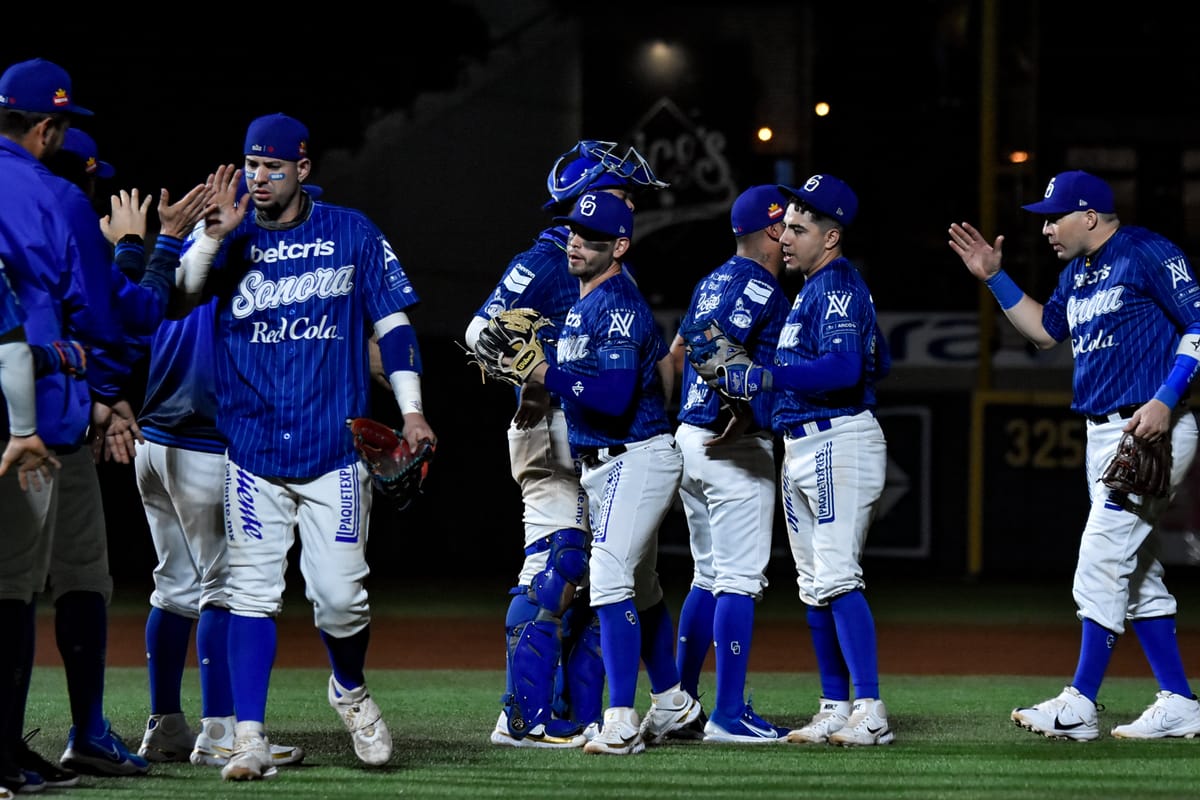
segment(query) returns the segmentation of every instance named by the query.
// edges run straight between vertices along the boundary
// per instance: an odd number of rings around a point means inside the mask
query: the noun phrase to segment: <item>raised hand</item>
[[[119,194],[112,195],[110,199],[111,212],[100,219],[100,227],[106,239],[114,246],[126,235],[134,234],[144,239],[147,231],[147,213],[152,198],[148,196],[143,200],[139,197],[139,192],[136,188],[131,190],[121,190]]]
[[[952,224],[949,229],[949,246],[962,260],[972,274],[980,280],[986,280],[996,274],[1001,266],[1001,253],[1004,236],[998,236],[993,244],[989,244],[980,232],[967,222]]]
[[[212,238],[221,239],[236,228],[242,221],[252,202],[252,198],[248,193],[238,200],[237,196],[238,188],[242,181],[243,171],[232,164],[219,166],[207,183],[212,188],[208,204],[204,211],[205,233]]]
[[[185,238],[198,222],[205,217],[205,212],[209,205],[212,189],[205,182],[194,187],[182,198],[173,205],[170,200],[167,188],[161,189],[158,210],[158,214],[161,224],[160,233],[181,239]]]

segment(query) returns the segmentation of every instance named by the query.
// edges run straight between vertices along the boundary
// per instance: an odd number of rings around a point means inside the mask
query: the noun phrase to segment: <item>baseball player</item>
[[[290,116],[274,114],[256,118],[246,132],[244,172],[248,195],[238,201],[237,187],[243,173],[229,165],[217,169],[214,206],[201,234],[183,255],[182,290],[193,304],[205,288],[215,297],[217,428],[228,443],[224,492],[228,556],[229,656],[236,723],[233,751],[221,774],[225,780],[256,780],[276,774],[265,725],[267,692],[276,648],[275,618],[281,610],[287,555],[298,529],[301,546],[300,567],[332,668],[327,698],[350,733],[358,759],[372,766],[388,762],[393,743],[380,709],[367,687],[364,671],[371,613],[364,581],[370,572],[365,555],[372,496],[370,473],[358,457],[345,420],[369,415],[370,373],[367,338],[373,326],[385,368],[404,419],[403,435],[413,449],[436,438],[422,411],[419,344],[406,312],[419,299],[388,240],[362,212],[313,200],[300,187],[311,171],[308,128]]]
[[[765,390],[777,393],[773,429],[785,438],[781,480],[785,520],[819,671],[822,694],[817,712],[809,723],[788,733],[786,741],[857,746],[887,745],[894,740],[884,702],[880,699],[875,626],[866,595],[860,556],[884,486],[886,469],[886,440],[875,417],[876,383],[891,369],[886,344],[878,328],[873,299],[861,275],[842,252],[844,231],[855,219],[859,200],[849,186],[835,176],[815,173],[801,187],[778,186],[788,203],[781,242],[786,272],[805,278],[783,326],[772,366],[734,365],[715,383],[726,396],[748,400]]]
[[[710,388],[683,354],[686,339],[677,333],[671,349],[683,363],[682,386],[676,438],[684,460],[680,494],[688,524],[694,567],[692,585],[680,612],[676,660],[683,688],[697,698],[700,673],[711,645],[715,642],[716,696],[713,711],[699,731],[706,741],[745,743],[782,741],[788,731],[765,721],[754,712],[744,695],[755,608],[767,584],[765,570],[770,557],[776,494],[774,438],[771,431],[775,394],[766,392],[756,397],[736,422],[731,405]],[[757,363],[772,363],[789,303],[777,280],[784,263],[779,241],[784,225],[784,200],[775,184],[748,187],[733,203],[730,216],[737,252],[698,283],[679,328],[698,328],[716,322],[730,338],[744,345]],[[728,441],[723,441],[730,426],[738,426]]]
[[[56,349],[57,369],[39,378],[37,386],[39,433],[63,465],[50,486],[45,515],[30,520],[35,550],[12,553],[13,580],[0,588],[3,597],[28,599],[31,627],[34,595],[45,589],[55,605],[56,643],[64,665],[72,722],[59,766],[46,761],[19,739],[33,656],[32,647],[23,653],[14,694],[21,708],[12,727],[3,731],[25,771],[49,786],[74,786],[80,771],[101,775],[132,775],[146,772],[147,762],[129,752],[104,715],[104,686],[108,604],[112,589],[100,486],[87,436],[103,433],[106,418],[91,396],[103,387],[90,382],[77,351]],[[70,76],[59,66],[42,58],[13,65],[0,78],[0,149],[11,171],[4,174],[0,211],[0,257],[10,269],[9,278],[28,315],[26,330],[32,345],[41,346],[70,338],[119,351],[123,334],[111,302],[111,258],[89,201],[79,188],[34,161],[51,157],[61,146],[72,117],[91,115],[70,100]]]
[[[674,627],[665,604],[656,569],[658,529],[679,486],[682,462],[666,412],[659,365],[668,353],[648,305],[620,262],[629,249],[633,228],[633,213],[622,199],[600,190],[582,193],[569,214],[554,219],[572,231],[566,245],[570,271],[580,282],[580,297],[567,314],[557,342],[554,365],[539,363],[528,377],[563,397],[571,447],[582,463],[581,485],[588,497],[592,542],[589,579],[590,603],[599,616],[602,654],[608,683],[609,707],[604,710],[602,730],[582,748],[589,753],[622,755],[643,752],[647,738],[657,739],[699,717],[700,704],[681,689],[673,657]],[[652,690],[651,727],[640,719],[634,707],[640,659],[644,659]]]
[[[991,244],[969,223],[951,224],[949,245],[976,278],[985,282],[1016,329],[1041,350],[1070,338],[1074,359],[1072,408],[1087,419],[1086,477],[1092,504],[1081,537],[1072,591],[1082,626],[1080,654],[1074,677],[1057,697],[1011,712],[1015,724],[1048,737],[1085,741],[1099,738],[1096,700],[1116,642],[1128,625],[1134,630],[1160,687],[1155,700],[1136,721],[1112,728],[1112,736],[1137,740],[1200,735],[1200,707],[1187,680],[1176,637],[1177,601],[1165,585],[1157,523],[1170,498],[1133,497],[1110,491],[1099,482],[1125,431],[1156,441],[1168,436],[1173,455],[1170,477],[1172,495],[1191,467],[1197,447],[1197,423],[1185,400],[1200,363],[1200,290],[1187,255],[1165,238],[1144,228],[1121,225],[1109,184],[1085,171],[1067,171],[1049,180],[1042,200],[1022,207],[1042,217],[1042,231],[1064,267],[1045,306],[1024,293],[1002,268],[1002,235]]]
[[[575,591],[586,579],[589,533],[585,495],[579,484],[580,465],[569,449],[566,421],[559,397],[535,383],[518,390],[517,409],[507,432],[512,476],[521,488],[524,510],[524,558],[505,618],[507,685],[501,712],[490,739],[496,745],[549,748],[578,747],[584,743],[583,726],[598,726],[603,710],[603,664],[600,654],[598,621],[588,605],[585,591]],[[579,294],[579,280],[568,271],[567,252],[568,229],[558,225],[543,230],[530,248],[516,255],[485,302],[474,314],[464,337],[473,350],[481,328],[500,311],[516,307],[534,308],[560,328]],[[632,148],[622,157],[615,153],[616,143],[584,139],[558,158],[546,178],[550,197],[543,209],[557,213],[566,213],[576,197],[588,189],[603,190],[631,204],[635,190],[664,187],[638,152]]]
[[[224,766],[233,747],[234,716],[227,655],[226,563],[222,500],[225,444],[215,429],[215,400],[211,351],[213,307],[212,300],[178,321],[168,320],[138,341],[138,350],[149,350],[146,395],[136,430],[135,472],[158,562],[145,633],[151,713],[137,754],[151,762],[183,761]],[[172,205],[164,188],[158,208],[161,225],[149,267],[145,265],[144,239],[149,201],[139,202],[137,189],[114,194],[102,227],[115,248],[118,282],[144,271],[168,274],[173,285],[183,240],[202,216],[203,204],[197,207],[187,200]],[[196,636],[201,688],[201,725],[199,733],[191,731],[181,707],[181,686],[193,623],[197,621]],[[133,286],[120,287],[118,304],[127,323],[148,303],[139,302]],[[104,458],[129,463],[124,440],[113,436],[112,428],[104,439]],[[270,744],[275,766],[302,760],[301,748]],[[110,177],[114,170],[96,157],[93,144],[90,154],[80,151],[81,165],[101,165]],[[205,199],[205,184],[199,184],[200,198]]]

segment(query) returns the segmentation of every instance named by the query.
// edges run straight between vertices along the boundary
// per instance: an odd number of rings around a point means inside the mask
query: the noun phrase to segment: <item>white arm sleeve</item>
[[[182,289],[187,295],[199,294],[203,288],[221,242],[207,235],[198,235],[194,243],[181,258],[180,265],[176,271],[176,287]]]
[[[0,345],[0,389],[4,394],[8,411],[10,436],[29,436],[37,432],[36,401],[33,357],[28,345],[24,342],[7,342]]]

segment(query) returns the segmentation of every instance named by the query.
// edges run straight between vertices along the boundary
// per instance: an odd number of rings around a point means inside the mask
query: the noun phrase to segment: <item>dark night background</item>
[[[393,242],[424,300],[414,316],[425,356],[427,412],[442,444],[423,499],[409,512],[377,515],[375,571],[403,576],[430,563],[420,550],[454,544],[459,570],[508,574],[519,564],[519,496],[509,477],[504,431],[512,404],[506,389],[478,385],[453,344],[510,259],[547,221],[540,209],[549,163],[581,137],[637,142],[672,188],[640,203],[633,258],[648,296],[665,315],[685,304],[695,281],[732,251],[726,219],[730,192],[753,183],[799,182],[815,171],[835,173],[856,188],[861,209],[846,248],[869,280],[880,312],[977,312],[979,289],[945,244],[950,221],[993,219],[988,235],[1006,234],[1006,267],[1029,293],[1044,298],[1058,270],[1033,219],[1018,207],[1039,197],[1048,177],[1064,169],[1086,168],[1113,182],[1123,222],[1146,225],[1171,237],[1194,258],[1200,241],[1200,29],[1168,3],[915,2],[899,5],[801,2],[582,4],[548,1],[463,0],[425,5],[418,21],[395,23],[355,7],[330,19],[244,7],[217,27],[198,14],[172,27],[144,18],[33,26],[7,36],[0,53],[5,64],[41,56],[65,66],[74,78],[74,98],[97,115],[80,122],[118,173],[100,192],[132,187],[181,195],[221,162],[239,162],[245,125],[258,115],[282,111],[304,120],[312,133],[313,182],[326,187],[328,200],[366,210]],[[964,481],[970,378],[908,377],[901,363],[890,402],[930,409],[936,421],[931,482]],[[153,556],[126,470],[103,467],[115,572],[147,580]],[[936,496],[932,554],[902,567],[951,574],[963,572],[964,485]],[[650,74],[636,56],[653,39],[687,53],[683,68],[666,78]],[[1058,546],[1065,570],[1083,517],[1072,515]],[[994,115],[984,115],[983,64],[994,64]],[[981,185],[981,141],[992,141],[993,184]],[[706,142],[720,149],[721,181],[704,172]],[[762,145],[752,134],[763,123],[776,128],[776,140]],[[682,520],[673,517],[663,538],[679,542]],[[994,60],[984,61],[986,31],[995,35]],[[832,104],[828,118],[810,112],[818,99]],[[1032,158],[1010,165],[1005,155],[1019,148]],[[1051,375],[1053,388],[1070,388],[1063,376]],[[787,551],[774,561],[787,573]]]

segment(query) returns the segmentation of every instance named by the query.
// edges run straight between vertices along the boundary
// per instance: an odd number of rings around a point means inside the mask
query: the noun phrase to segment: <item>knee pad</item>
[[[509,676],[509,692],[503,701],[510,733],[515,739],[522,739],[531,729],[550,720],[556,670],[561,654],[561,621],[555,618],[539,618],[521,623],[509,629],[508,650]],[[538,617],[547,616],[542,611]]]
[[[555,617],[561,617],[574,597],[574,590],[588,575],[587,533],[577,529],[559,529],[549,537],[549,551],[546,569],[536,575],[530,588],[531,597],[539,607]]]

